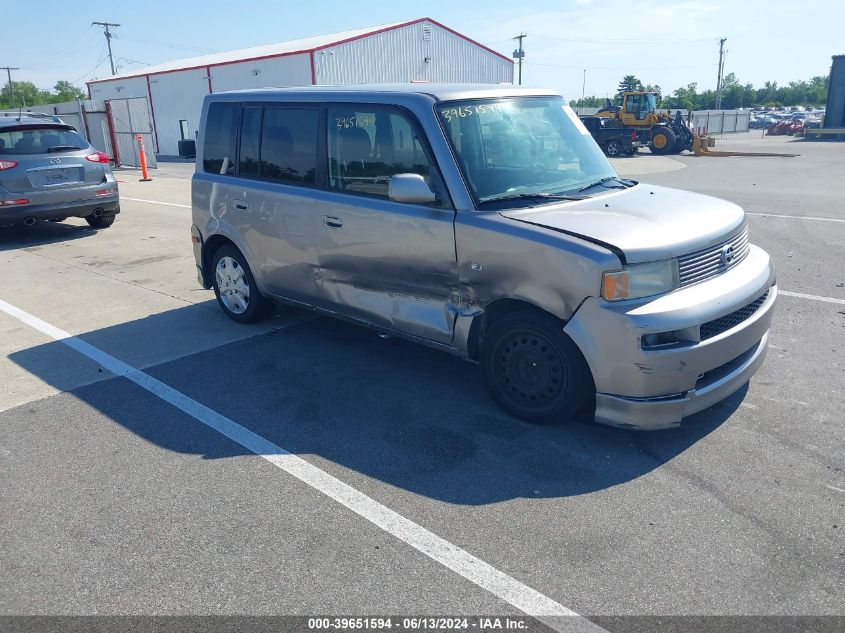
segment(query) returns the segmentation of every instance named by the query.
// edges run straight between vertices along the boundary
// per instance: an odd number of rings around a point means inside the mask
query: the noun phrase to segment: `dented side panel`
[[[439,343],[451,344],[459,297],[457,265],[454,241],[454,210],[396,203],[386,200],[321,191],[322,214],[330,214],[333,219],[321,227],[313,275],[319,301],[328,308],[351,318]]]
[[[542,227],[535,226],[506,218],[495,212],[458,213],[455,230],[461,288],[461,314],[478,314],[498,299],[517,299],[533,305],[567,321],[587,297],[597,296],[600,290],[602,271],[620,266],[620,260],[606,248]]]

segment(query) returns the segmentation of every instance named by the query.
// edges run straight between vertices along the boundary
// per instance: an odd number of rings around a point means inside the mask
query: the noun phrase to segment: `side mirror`
[[[435,201],[436,195],[429,187],[422,176],[414,173],[403,173],[401,174],[396,174],[390,177],[388,187],[388,193],[390,200],[401,203],[426,204]]]

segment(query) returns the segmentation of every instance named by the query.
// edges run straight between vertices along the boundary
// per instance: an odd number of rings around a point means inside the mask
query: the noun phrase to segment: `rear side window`
[[[10,128],[0,128],[0,154],[7,155],[35,155],[79,150],[88,148],[88,142],[72,128],[67,126],[33,125],[24,125]]]
[[[291,183],[314,184],[317,166],[317,141],[319,134],[319,111],[315,109],[275,108],[264,109],[264,114],[261,143],[261,178],[274,181]]]
[[[203,150],[203,168],[205,172],[226,175],[235,175],[235,154],[238,119],[240,104],[220,102],[210,104],[206,121],[205,132],[205,140]]]
[[[248,177],[259,177],[259,158],[261,127],[261,118],[262,112],[261,108],[244,108],[242,117],[238,175]]]

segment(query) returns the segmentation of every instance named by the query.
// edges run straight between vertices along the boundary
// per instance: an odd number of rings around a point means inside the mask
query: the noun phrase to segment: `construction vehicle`
[[[622,107],[616,106],[608,99],[605,106],[599,110],[596,116],[614,118],[620,121],[625,126],[651,131],[650,151],[656,154],[680,153],[685,150],[692,151],[693,135],[678,111],[673,118],[668,112],[659,112],[656,106],[658,93],[641,91],[625,91],[623,95]]]

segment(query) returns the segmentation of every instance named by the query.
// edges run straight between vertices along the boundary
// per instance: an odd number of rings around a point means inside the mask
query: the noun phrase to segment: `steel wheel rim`
[[[665,147],[667,143],[667,140],[664,134],[657,134],[653,139],[653,143],[656,148],[661,149]]]
[[[615,156],[619,154],[619,148],[616,144],[611,142],[607,147],[607,151],[608,155],[613,156]]]
[[[497,368],[502,387],[509,397],[524,407],[536,409],[544,408],[558,399],[566,385],[566,368],[563,358],[554,345],[544,336],[536,332],[529,331],[511,335],[500,344],[496,358]]]
[[[225,256],[218,261],[215,271],[216,281],[220,298],[226,308],[234,314],[243,314],[249,308],[250,294],[250,289],[244,268],[233,257]]]

